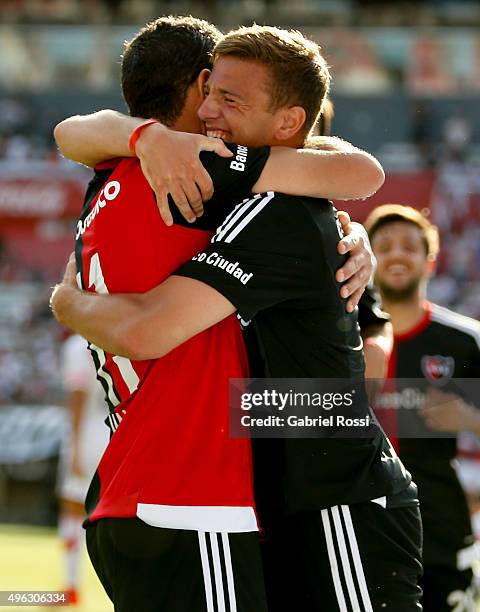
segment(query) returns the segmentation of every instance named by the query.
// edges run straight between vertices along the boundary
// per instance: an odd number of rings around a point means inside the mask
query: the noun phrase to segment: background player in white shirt
[[[89,485],[102,454],[108,442],[108,430],[105,425],[106,409],[102,388],[97,382],[93,362],[87,347],[87,341],[79,335],[71,335],[63,344],[61,358],[63,383],[67,393],[66,404],[68,408],[71,425],[70,435],[63,445],[62,452],[59,488],[60,507],[59,530],[64,543],[65,552],[64,556],[65,584],[70,604],[78,600],[79,575],[79,567],[85,539],[82,523],[85,517],[84,502]]]

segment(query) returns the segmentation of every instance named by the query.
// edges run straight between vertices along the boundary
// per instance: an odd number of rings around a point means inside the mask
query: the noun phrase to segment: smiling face
[[[372,247],[377,260],[377,269],[375,279],[377,285],[385,299],[395,302],[408,300],[423,290],[427,280],[432,275],[434,262],[427,255],[427,248],[424,235],[420,227],[411,222],[405,221],[392,221],[380,226],[374,233],[372,239]]]
[[[199,117],[204,121],[207,135],[219,137],[229,142],[233,142],[252,147],[275,143],[277,137],[276,132],[282,120],[281,109],[274,112],[270,110],[271,102],[268,90],[271,78],[267,67],[257,62],[231,57],[221,57],[216,62],[212,72],[205,86],[206,97],[199,109]]]

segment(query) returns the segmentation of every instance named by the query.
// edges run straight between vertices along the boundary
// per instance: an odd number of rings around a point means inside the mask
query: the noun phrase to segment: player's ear
[[[277,140],[284,141],[288,140],[298,134],[298,133],[302,128],[306,119],[306,113],[303,107],[296,106],[281,109],[278,111],[278,121],[274,136],[275,136]]]
[[[203,69],[199,74],[196,80],[196,84],[198,89],[198,92],[201,97],[202,101],[205,97],[204,92],[204,87],[210,76],[211,72],[209,69]]]

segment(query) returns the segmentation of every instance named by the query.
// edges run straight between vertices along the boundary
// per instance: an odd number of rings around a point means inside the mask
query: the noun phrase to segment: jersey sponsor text
[[[254,274],[246,272],[239,266],[239,261],[231,262],[221,256],[216,252],[208,254],[205,251],[192,257],[192,261],[204,262],[215,267],[218,267],[239,280],[245,286]]]
[[[247,160],[248,148],[237,144],[237,149],[235,159],[231,161],[230,166],[231,169],[236,170],[242,172],[245,170],[245,164]]]

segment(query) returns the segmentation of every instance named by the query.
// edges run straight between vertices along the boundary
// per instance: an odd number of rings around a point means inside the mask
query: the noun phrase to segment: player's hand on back
[[[170,194],[176,206],[187,221],[194,222],[203,212],[203,203],[213,196],[213,184],[210,176],[199,159],[199,152],[204,151],[212,151],[223,157],[232,157],[231,153],[222,140],[199,135],[173,131],[157,123],[153,123],[141,131],[135,146],[135,152],[140,161],[143,173],[155,193],[160,214],[166,225],[172,225],[173,220],[168,201],[168,194]]]
[[[338,218],[341,224],[345,235],[338,244],[337,249],[340,254],[348,254],[349,257],[344,266],[337,271],[336,276],[337,281],[344,284],[341,289],[340,293],[343,298],[348,299],[346,307],[348,312],[352,312],[358,304],[363,293],[371,278],[376,266],[376,260],[371,247],[366,230],[362,225],[351,221],[348,213],[341,211],[338,214]]]

